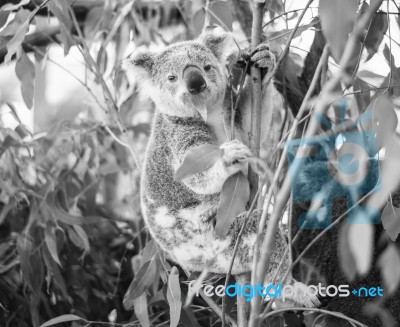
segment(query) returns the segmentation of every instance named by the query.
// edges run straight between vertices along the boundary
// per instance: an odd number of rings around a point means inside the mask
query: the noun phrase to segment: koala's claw
[[[253,65],[258,68],[268,68],[266,69],[271,70],[274,68],[276,60],[274,54],[270,50],[268,44],[260,44],[253,52],[247,51],[243,51],[240,53],[240,57],[237,61],[237,64],[242,67],[245,67],[248,61]]]
[[[251,61],[253,62],[255,67],[260,68],[264,68],[273,69],[275,65],[275,57],[273,53],[270,50],[269,46],[266,44],[260,44],[253,52],[251,57]]]
[[[223,161],[227,166],[231,166],[236,164],[245,165],[248,158],[252,156],[250,149],[245,145],[244,144],[237,140],[232,140],[234,141],[227,142],[221,145],[220,147],[224,152],[223,157]]]
[[[252,55],[253,55],[258,52],[265,51],[270,51],[269,45],[265,43],[261,43],[263,44],[259,44],[256,48],[251,54]]]

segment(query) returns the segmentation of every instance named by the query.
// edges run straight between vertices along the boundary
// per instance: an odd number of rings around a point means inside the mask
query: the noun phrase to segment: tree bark
[[[250,150],[254,156],[259,157],[260,149],[261,112],[262,100],[262,84],[261,69],[252,66],[251,71],[251,78],[253,83],[253,87],[251,115],[251,129],[249,139]],[[251,41],[251,49],[253,52],[261,42],[262,38],[262,25],[264,13],[265,0],[254,0],[253,5],[253,17]],[[257,192],[259,180],[258,175],[251,169],[249,169],[250,197],[249,203],[252,202]]]
[[[253,88],[251,114],[251,130],[249,142],[250,148],[254,156],[259,157],[260,151],[261,114],[262,100],[262,82],[261,69],[252,66],[251,71],[251,76],[253,84]],[[253,52],[262,41],[262,26],[264,14],[265,0],[253,0],[253,18],[251,34],[251,48]],[[250,304],[244,300],[242,296],[237,298],[238,316],[238,327],[247,327],[250,309]],[[249,175],[248,175],[250,187],[250,198],[249,202],[252,203],[257,195],[257,191],[259,186],[259,176],[249,166]],[[249,272],[240,276],[236,276],[237,281],[248,282],[252,279]],[[267,108],[267,110],[271,110],[271,108]]]

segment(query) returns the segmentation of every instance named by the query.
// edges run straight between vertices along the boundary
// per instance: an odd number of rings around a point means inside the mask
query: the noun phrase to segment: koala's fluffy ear
[[[224,32],[225,33],[218,33],[218,34],[213,31],[208,31],[203,33],[199,36],[197,40],[211,50],[211,51],[215,56],[218,60],[222,61],[226,55],[227,45],[229,37],[229,34]]]
[[[151,76],[154,62],[154,54],[147,50],[139,50],[132,53],[128,58],[124,60],[121,67],[129,73],[132,73],[137,81],[145,80],[149,80]]]

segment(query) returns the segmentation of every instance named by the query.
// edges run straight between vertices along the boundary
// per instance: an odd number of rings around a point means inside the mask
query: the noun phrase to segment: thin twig
[[[29,24],[31,23],[34,17],[37,13],[39,11],[45,7],[50,0],[46,0],[44,1],[31,12],[31,16],[29,18]]]
[[[358,94],[366,92],[381,90],[387,90],[388,88],[388,86],[383,86],[385,87],[372,87],[369,89],[363,90],[359,90],[351,92],[350,92],[343,94],[343,98],[344,97],[351,95]],[[391,85],[391,88],[400,88],[400,85]]]
[[[298,12],[303,10],[303,8],[299,8],[301,9],[297,9],[286,11],[274,17],[266,23],[263,25],[263,29],[264,28],[272,23],[276,20],[284,16],[287,16],[288,14]],[[316,8],[317,10],[317,7],[309,7],[308,9]]]
[[[83,34],[75,15],[75,14],[70,7],[70,13],[74,26],[77,31],[79,37],[83,47],[77,47],[80,51],[85,60],[89,63],[89,67],[99,81],[103,89],[107,96],[107,100],[111,102],[115,111],[118,111],[118,107],[102,75],[99,71],[97,65],[92,57],[90,53],[89,48],[85,41]]]
[[[371,27],[372,23],[372,18],[370,21],[366,32],[361,43],[361,47],[360,48],[356,65],[352,74],[352,78],[349,81],[345,86],[341,94],[343,95],[346,90],[352,85],[352,82],[355,77],[359,67],[364,48],[365,48],[365,42]]]
[[[389,79],[388,86],[389,90],[391,88],[392,78],[392,57],[393,59],[392,50],[392,44],[391,29],[390,25],[389,8],[389,0],[387,2],[387,15],[388,25],[389,43],[389,48],[390,52],[389,61]]]
[[[47,60],[55,65],[62,70],[67,73],[79,83],[88,91],[95,101],[99,106],[101,108],[106,112],[107,112],[107,107],[106,109],[97,97],[94,92],[89,86],[86,82],[83,81],[77,76],[73,73],[57,62],[51,58],[47,56]],[[41,55],[45,55],[45,53],[35,46],[27,45],[31,47],[33,51],[38,53]]]
[[[111,130],[107,125],[104,125],[105,130],[109,133],[112,138],[119,144],[126,148],[127,148],[134,160],[136,166],[140,171],[141,169],[141,165],[139,160],[136,154],[128,144],[120,140]]]
[[[292,229],[292,224],[293,216],[292,218],[293,210],[293,199],[290,199],[289,203],[288,218],[288,249],[289,255],[288,253],[289,264],[291,265],[293,262],[293,248]]]

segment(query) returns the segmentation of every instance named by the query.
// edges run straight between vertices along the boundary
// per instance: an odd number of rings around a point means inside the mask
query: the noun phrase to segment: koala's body
[[[247,76],[235,127],[235,135],[239,140],[229,141],[231,112],[230,97],[226,92],[228,81],[223,55],[224,43],[228,35],[216,35],[212,33],[202,34],[197,40],[174,44],[159,53],[137,52],[131,55],[126,69],[134,72],[143,92],[150,96],[155,105],[155,115],[142,175],[141,198],[144,217],[152,236],[169,255],[187,271],[202,271],[207,268],[210,272],[226,274],[228,270],[235,243],[245,215],[237,216],[226,237],[218,237],[215,231],[216,215],[220,192],[224,182],[229,176],[239,171],[247,172],[247,158],[252,154],[246,145],[250,129],[251,79]],[[178,181],[174,180],[174,175],[189,150],[205,144],[218,145],[223,151],[223,156],[210,169]],[[250,271],[253,258],[253,251],[257,229],[257,220],[255,216],[250,219],[239,246],[232,273],[238,274]],[[268,47],[263,46],[253,55],[252,60],[259,66],[271,72],[274,66],[274,56],[269,51]],[[275,250],[271,259],[271,268],[277,268],[285,248],[285,241],[281,235],[276,235]],[[318,299],[302,299],[294,301],[307,306],[314,306]],[[288,266],[284,263],[283,270]]]

